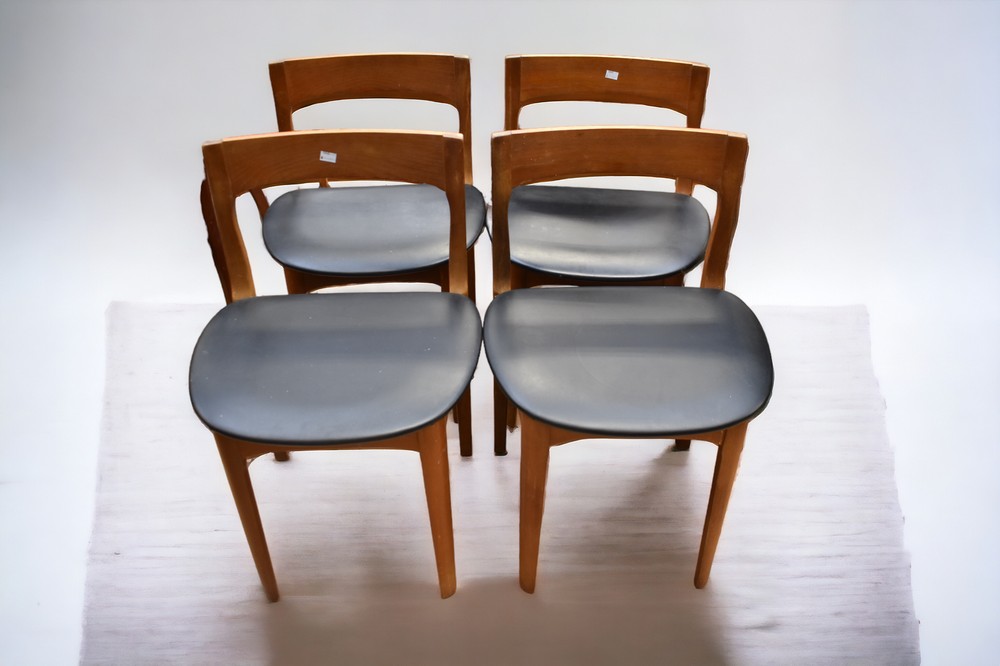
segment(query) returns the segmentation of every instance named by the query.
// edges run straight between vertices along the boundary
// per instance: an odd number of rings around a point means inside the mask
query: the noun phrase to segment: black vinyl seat
[[[739,298],[722,290],[676,287],[583,287],[569,288],[514,290],[494,299],[483,322],[487,356],[497,380],[518,409],[549,425],[607,436],[672,437],[723,429],[756,416],[767,406],[773,384],[773,370],[767,339],[755,315]]]
[[[710,232],[710,217],[703,205],[694,197],[672,192],[565,186],[528,185],[515,188],[511,194],[508,215],[511,262],[524,268],[576,281],[641,281],[662,278],[691,270],[703,260]]]
[[[248,441],[301,446],[364,442],[401,436],[437,420],[456,404],[472,378],[482,341],[479,314],[471,300],[451,293],[411,293],[333,294],[270,296],[239,300],[224,308],[206,326],[195,348],[190,369],[190,394],[195,413],[213,432]]]
[[[448,262],[448,228],[446,222],[449,215],[448,202],[442,191],[432,185],[403,185],[331,187],[300,189],[282,194],[271,203],[262,221],[265,246],[276,261],[287,267],[314,274],[344,276],[386,276],[439,266]],[[482,192],[468,183],[465,187],[466,209],[466,244],[469,249],[475,244],[485,227],[486,206]]]

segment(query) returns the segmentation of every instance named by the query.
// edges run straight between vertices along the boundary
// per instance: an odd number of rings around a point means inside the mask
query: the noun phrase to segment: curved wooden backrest
[[[216,267],[228,302],[256,295],[252,274],[236,213],[235,199],[245,193],[273,186],[312,183],[319,181],[384,180],[433,185],[445,191],[450,207],[449,285],[452,292],[464,294],[467,278],[463,139],[460,134],[410,131],[373,130],[365,131],[335,130],[315,130],[268,134],[225,139],[203,144],[203,154],[206,180],[202,190],[202,205]]]
[[[577,55],[520,55],[506,57],[505,84],[505,130],[519,129],[520,112],[526,106],[537,103],[559,101],[584,101],[638,104],[670,109],[686,116],[687,127],[699,127],[702,119],[709,76],[708,66],[692,62],[613,56]]]
[[[717,194],[716,209],[702,273],[702,287],[724,288],[726,267],[738,217],[741,191],[749,144],[745,135],[709,130],[660,127],[571,127],[498,132],[492,138],[494,272],[499,292],[509,289],[510,254],[507,215],[511,191],[520,185],[570,178],[594,176],[647,176],[671,179],[687,179],[713,189]]]
[[[470,62],[467,57],[442,54],[396,53],[379,53],[300,58],[271,63],[269,68],[279,131],[294,130],[292,116],[295,111],[319,103],[352,99],[413,99],[447,104],[458,110],[459,131],[465,138],[465,176],[467,184],[472,182],[471,142],[471,89]]]
[[[684,115],[687,127],[696,128],[701,126],[710,71],[708,66],[692,62],[619,56],[583,55],[519,55],[507,57],[505,73],[505,130],[519,129],[521,109],[531,104],[559,101],[607,102],[644,105],[669,109]],[[689,180],[681,179],[676,182],[676,192],[691,194],[694,187]]]

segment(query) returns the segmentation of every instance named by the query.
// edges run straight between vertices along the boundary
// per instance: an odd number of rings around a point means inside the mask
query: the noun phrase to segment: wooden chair
[[[694,184],[688,179],[676,179],[674,192],[595,187],[536,185],[514,189],[506,215],[510,241],[510,281],[513,288],[547,285],[650,284],[683,284],[684,275],[702,262],[710,231],[709,213],[692,194]],[[589,55],[519,55],[506,58],[505,89],[505,130],[519,129],[523,108],[535,104],[572,101],[642,105],[681,113],[688,128],[701,127],[710,68],[702,64],[671,60]],[[505,417],[510,430],[516,426],[513,411]],[[675,448],[685,451],[690,443],[681,439]],[[502,288],[495,284],[494,295]]]
[[[420,453],[442,598],[452,595],[456,587],[446,432],[447,413],[466,391],[478,360],[482,328],[475,305],[466,297],[466,258],[462,136],[453,133],[316,131],[251,136],[206,143],[203,148],[206,178],[203,197],[213,255],[228,304],[207,325],[194,350],[190,371],[190,393],[194,411],[213,433],[267,599],[277,601],[279,594],[249,474],[248,463],[262,454],[303,450],[402,449]],[[450,216],[441,221],[449,236],[449,292],[332,293],[256,297],[252,274],[235,214],[235,199],[248,191],[282,184],[378,178],[427,184],[444,191]],[[325,153],[337,153],[336,164],[321,158]]]
[[[691,196],[694,183],[684,178],[677,180],[674,193],[589,187],[534,186],[517,189],[512,196],[507,221],[511,234],[511,277],[514,288],[547,284],[647,283],[652,284],[681,284],[685,274],[702,261],[709,234],[709,217],[703,206]],[[546,102],[579,101],[643,105],[674,111],[684,116],[687,128],[701,127],[710,68],[700,64],[680,61],[611,56],[569,55],[519,55],[506,58],[505,89],[505,130],[519,129],[522,110],[527,106]],[[608,224],[615,224],[615,233],[610,240],[606,232]]]
[[[252,192],[262,218],[265,244],[274,258],[283,265],[289,293],[303,293],[326,287],[373,282],[427,282],[448,289],[448,245],[445,230],[437,221],[449,213],[433,190],[423,184],[376,187],[327,188],[324,181],[321,188],[287,192],[270,204],[259,188]],[[313,105],[344,100],[386,98],[430,101],[455,107],[463,140],[468,280],[467,293],[475,300],[474,244],[485,227],[486,207],[482,193],[472,185],[470,63],[467,57],[435,54],[385,53],[302,58],[270,63],[270,75],[279,131],[294,131],[293,112]]]
[[[510,131],[493,135],[493,185],[495,268],[501,293],[493,300],[484,321],[484,341],[488,359],[498,382],[497,417],[506,412],[507,395],[521,417],[520,578],[522,588],[530,593],[535,587],[549,448],[586,438],[678,438],[704,440],[718,445],[717,460],[695,577],[696,588],[707,583],[749,422],[764,409],[772,393],[773,369],[767,340],[754,314],[736,297],[722,289],[736,225],[748,143],[743,135],[692,129],[608,127]],[[615,174],[688,179],[716,190],[718,204],[699,289],[676,286],[613,286],[510,290],[508,230],[504,221],[514,187],[557,178]],[[497,429],[498,448],[507,432]]]

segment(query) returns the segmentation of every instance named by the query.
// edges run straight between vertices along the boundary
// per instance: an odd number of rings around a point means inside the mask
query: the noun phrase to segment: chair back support
[[[702,287],[724,288],[730,249],[738,218],[741,191],[748,149],[747,139],[744,135],[718,131],[659,127],[578,127],[508,131],[493,134],[492,142],[494,269],[502,286],[499,292],[509,289],[510,254],[507,218],[511,190],[522,185],[571,178],[594,176],[645,176],[672,179],[687,179],[710,188],[717,193],[717,202],[702,274]]]
[[[383,53],[343,55],[291,59],[269,64],[269,70],[279,131],[294,130],[292,116],[295,111],[316,104],[341,100],[382,98],[422,100],[450,105],[458,111],[459,131],[465,138],[465,182],[472,183],[471,140],[471,89],[470,62],[467,57],[441,54]]]
[[[202,191],[202,205],[214,258],[227,302],[254,296],[255,292],[251,269],[236,214],[236,199],[242,194],[272,186],[334,181],[381,180],[433,185],[445,191],[450,206],[449,291],[466,295],[467,271],[463,138],[459,134],[410,131],[371,130],[367,131],[315,130],[260,135],[225,139],[204,144],[203,151],[206,181]]]
[[[611,56],[571,55],[519,55],[506,57],[505,86],[505,130],[519,129],[520,110],[531,104],[559,101],[582,101],[639,104],[669,109],[686,116],[687,127],[699,127],[702,119],[710,68],[702,64],[680,61]]]

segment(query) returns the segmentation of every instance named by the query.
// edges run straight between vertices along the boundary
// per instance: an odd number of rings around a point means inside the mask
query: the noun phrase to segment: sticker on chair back
[[[605,78],[617,81],[619,76],[619,72],[612,70],[606,70],[605,74]]]
[[[333,152],[324,151],[320,151],[320,161],[331,163],[337,163],[337,153]]]

